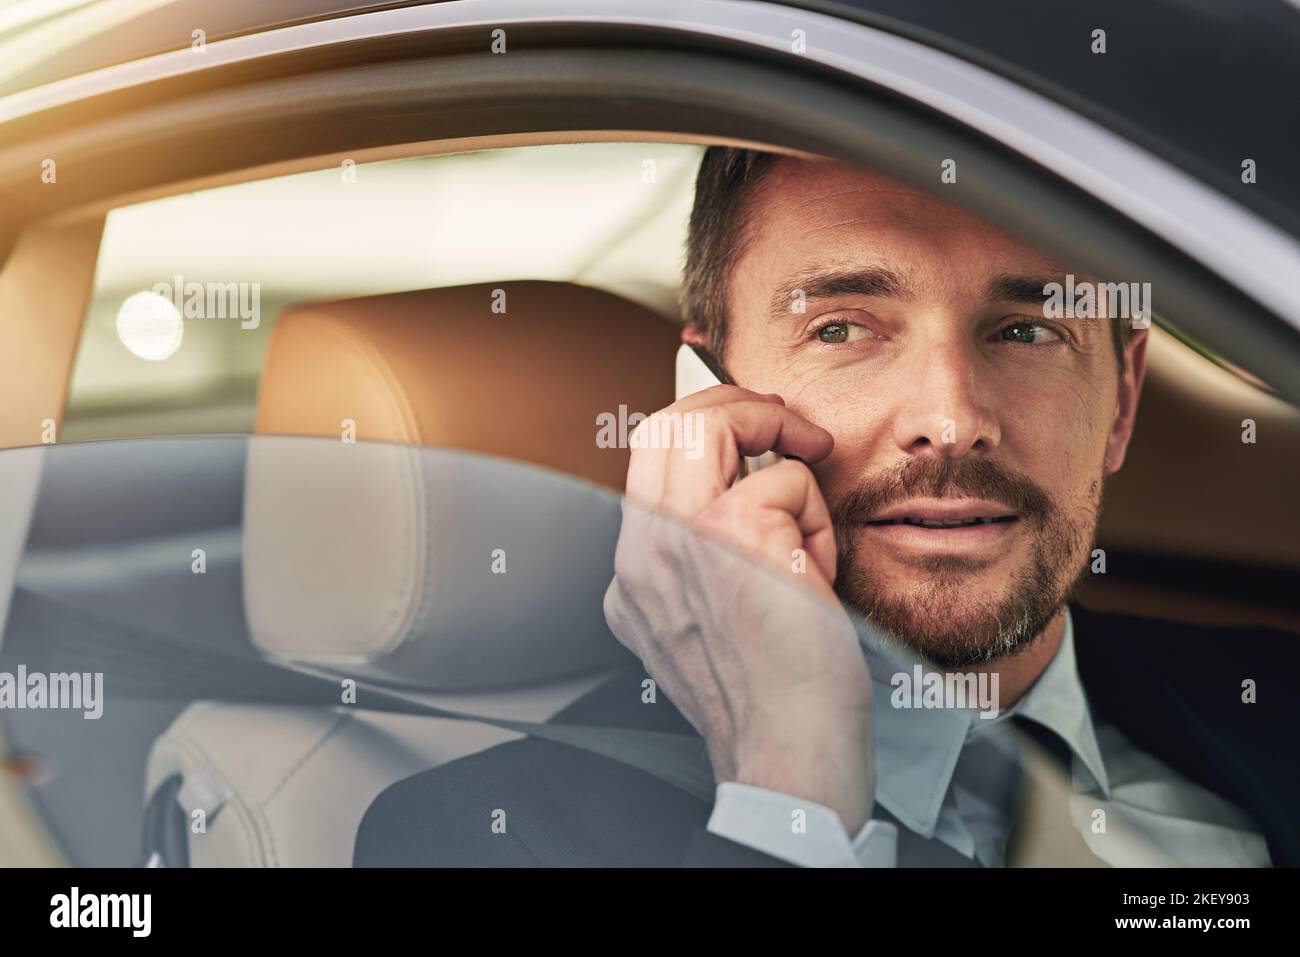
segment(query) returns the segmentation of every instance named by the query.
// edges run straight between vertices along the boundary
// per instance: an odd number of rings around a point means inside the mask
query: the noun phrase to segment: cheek
[[[1061,377],[1032,384],[1021,383],[1004,389],[998,412],[1002,426],[1002,452],[1010,466],[1023,468],[1033,480],[1052,493],[1063,507],[1080,507],[1097,501],[1111,422],[1115,411],[1113,405],[1107,406],[1098,391],[1082,382],[1080,377]]]
[[[797,399],[787,398],[787,403],[793,410],[831,433],[836,443],[830,456],[811,467],[820,487],[827,498],[833,498],[856,487],[865,476],[879,471],[885,463],[892,461],[889,452],[890,425],[885,402],[876,402],[859,392],[837,390],[823,386],[806,389]]]
[[[835,441],[834,450],[828,458],[811,466],[823,494],[829,498],[855,487],[864,475],[879,467],[880,437],[889,435],[886,426],[887,404],[862,388],[862,377],[851,369],[833,369],[792,356],[773,342],[756,342],[750,330],[739,330],[728,349],[728,369],[739,384],[758,392],[781,394],[788,408],[831,433]]]

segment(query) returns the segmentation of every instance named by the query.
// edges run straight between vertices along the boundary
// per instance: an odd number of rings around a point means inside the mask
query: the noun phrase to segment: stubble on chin
[[[956,556],[934,556],[906,563],[907,587],[889,587],[886,580],[859,551],[862,494],[834,506],[839,572],[834,588],[843,603],[900,643],[947,670],[972,667],[1020,653],[1034,644],[1070,596],[1079,578],[1087,572],[1089,552],[1099,517],[1099,482],[1091,486],[1087,501],[1076,503],[1067,510],[1057,506],[1040,490],[1028,488],[1021,480],[1019,499],[1029,505],[1024,533],[1031,536],[1029,555],[1005,577],[1005,586],[989,588],[976,582],[989,563]]]

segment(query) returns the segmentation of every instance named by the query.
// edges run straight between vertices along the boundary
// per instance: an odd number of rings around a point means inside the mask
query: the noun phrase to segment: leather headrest
[[[528,281],[457,287],[293,307],[275,321],[260,388],[256,432],[327,437],[330,441],[257,436],[249,445],[244,510],[244,603],[254,644],[275,657],[344,669],[348,674],[442,690],[481,690],[542,681],[608,664],[625,654],[606,628],[601,603],[610,575],[621,515],[613,489],[622,490],[629,451],[598,442],[598,415],[653,411],[671,403],[676,330],[671,323],[614,295],[570,285]],[[602,489],[500,458],[546,467],[600,484]],[[340,440],[348,421],[355,423],[356,445]],[[445,449],[489,453],[490,459]]]
[[[255,432],[339,437],[344,419],[355,422],[356,439],[462,449],[525,461],[577,475],[621,491],[630,455],[626,449],[597,446],[597,415],[628,410],[650,413],[673,400],[673,354],[678,340],[678,328],[657,314],[609,293],[565,283],[518,281],[426,290],[296,306],[285,311],[275,321],[261,379]]]

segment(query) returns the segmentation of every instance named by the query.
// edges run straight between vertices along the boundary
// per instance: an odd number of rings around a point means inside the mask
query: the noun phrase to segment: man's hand
[[[623,524],[615,559],[615,577],[604,600],[607,620],[620,641],[633,651],[707,743],[716,779],[755,785],[826,805],[838,812],[851,838],[869,818],[873,793],[870,677],[852,625],[834,595],[836,548],[828,507],[807,464],[829,456],[834,443],[830,434],[787,408],[780,396],[762,395],[734,386],[718,386],[680,400],[662,412],[694,417],[704,449],[649,448],[649,441],[633,443]],[[742,458],[770,451],[797,457],[755,472],[735,484]],[[799,548],[806,554],[806,572],[792,572]],[[655,429],[661,420],[651,416],[639,429]]]

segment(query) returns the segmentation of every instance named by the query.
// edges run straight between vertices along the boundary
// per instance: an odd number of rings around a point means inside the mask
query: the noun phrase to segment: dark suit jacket
[[[389,787],[371,804],[358,832],[353,861],[358,866],[718,866],[777,865],[781,861],[706,832],[711,805],[658,778],[618,762],[565,745],[531,738],[504,744],[423,772]],[[1300,864],[1300,704],[1300,639],[1287,633],[1257,629],[1214,629],[1151,619],[1093,613],[1073,605],[1077,665],[1096,717],[1114,723],[1131,741],[1197,783],[1229,799],[1253,818],[1277,867]],[[643,669],[638,665],[614,677],[554,717],[555,722],[636,728],[695,735],[694,730],[662,694],[655,706],[640,703]],[[495,809],[507,811],[506,833],[494,835],[490,826]],[[1257,703],[1242,703],[1244,680],[1256,682]]]

